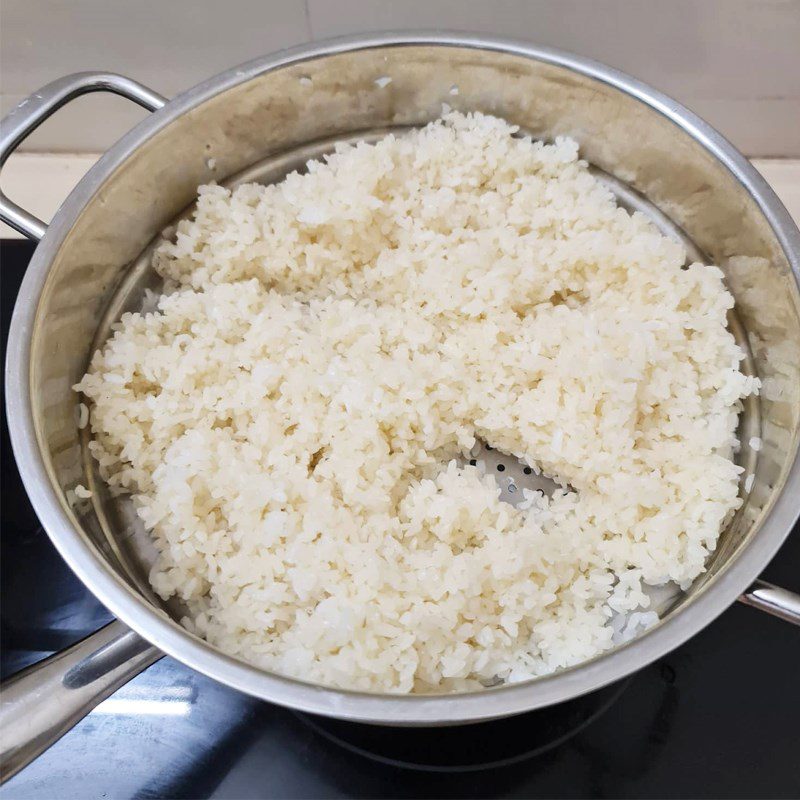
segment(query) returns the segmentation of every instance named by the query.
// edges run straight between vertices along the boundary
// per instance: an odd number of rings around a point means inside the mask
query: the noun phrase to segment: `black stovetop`
[[[800,629],[737,604],[683,647],[624,682],[568,704],[487,725],[438,730],[380,729],[313,718],[249,698],[164,658],[110,698],[42,756],[1,789],[3,799],[156,798],[525,797],[800,797]],[[109,614],[70,572],[50,543],[26,498],[11,453],[4,407],[2,433],[1,637],[3,676],[83,637],[110,619]],[[33,248],[25,242],[3,242],[1,253],[3,358],[13,302]],[[797,529],[765,572],[766,579],[800,591],[800,535]]]

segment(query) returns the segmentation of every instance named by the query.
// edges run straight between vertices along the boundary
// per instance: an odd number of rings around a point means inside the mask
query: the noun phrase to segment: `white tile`
[[[55,78],[73,72],[87,70],[111,70],[130,76],[169,97],[215,74],[253,58],[306,41],[309,37],[305,0],[230,0],[212,3],[193,0],[77,0],[56,3],[51,0],[2,0],[2,24],[0,28],[0,63],[4,112],[24,97]],[[142,115],[125,100],[99,95],[77,101],[59,112],[26,142],[25,149],[47,151],[88,151],[107,148]]]
[[[19,153],[11,156],[3,169],[2,178],[2,187],[7,196],[21,207],[45,222],[49,222],[60,205],[83,176],[99,157],[97,154],[65,154]],[[0,238],[23,238],[22,235],[0,222]]]
[[[128,74],[168,96],[248,59],[314,38],[377,29],[449,28],[508,35],[581,53],[630,72],[691,106],[749,155],[800,155],[800,0],[308,0],[308,10],[304,0],[230,0],[224,3],[199,3],[194,0],[76,0],[67,3],[47,0],[3,0],[0,52],[3,111],[46,82],[69,72],[88,69],[109,69]],[[25,143],[28,150],[65,151],[105,149],[143,115],[124,101],[95,95],[63,110]]]
[[[406,0],[309,0],[311,28],[314,39],[360,31],[432,28],[475,31],[515,37],[585,55],[626,71],[682,101],[718,128],[741,149],[751,155],[799,156],[800,148],[800,3],[793,0],[549,0]]]
[[[774,190],[796,222],[800,227],[800,160],[762,159],[754,159],[753,163]]]

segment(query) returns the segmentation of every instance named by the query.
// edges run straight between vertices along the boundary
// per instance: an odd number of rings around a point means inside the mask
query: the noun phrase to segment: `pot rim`
[[[133,128],[101,157],[59,208],[26,271],[12,317],[6,366],[7,410],[12,446],[26,490],[40,520],[63,559],[108,609],[146,639],[186,665],[240,691],[293,709],[351,720],[402,725],[438,725],[497,718],[568,700],[627,676],[682,644],[725,610],[759,574],[791,530],[800,509],[800,462],[795,441],[794,461],[782,489],[740,553],[687,603],[637,639],[575,666],[527,682],[473,693],[441,695],[399,695],[366,693],[329,688],[270,673],[226,655],[191,634],[137,593],[112,570],[82,532],[48,473],[34,426],[30,386],[30,351],[39,300],[51,264],[73,224],[99,187],[139,146],[179,116],[224,91],[264,73],[292,64],[345,52],[395,46],[431,46],[472,48],[519,56],[566,68],[606,84],[636,99],[669,119],[722,163],[758,205],[784,250],[796,280],[800,285],[800,232],[776,195],[754,167],[718,132],[676,101],[628,75],[594,61],[559,50],[507,38],[455,32],[425,31],[374,33],[336,38],[303,45],[256,59],[217,75],[182,93]]]

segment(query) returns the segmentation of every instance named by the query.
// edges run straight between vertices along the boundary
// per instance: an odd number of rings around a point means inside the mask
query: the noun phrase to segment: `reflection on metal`
[[[187,701],[164,700],[138,700],[112,697],[104,701],[93,710],[92,714],[109,715],[132,715],[137,716],[144,715],[167,716],[187,716],[190,712],[191,706]]]
[[[177,716],[187,716],[191,711],[196,692],[190,687],[181,685],[157,688],[141,682],[130,684],[120,689],[111,697],[101,702],[89,715]]]
[[[160,652],[121,622],[115,621],[71,647],[21,671],[3,683],[0,699],[0,781],[7,780],[50,746],[81,719],[98,703],[162,656]]]
[[[738,599],[742,602],[793,624],[800,626],[800,596],[792,592],[759,579]]]

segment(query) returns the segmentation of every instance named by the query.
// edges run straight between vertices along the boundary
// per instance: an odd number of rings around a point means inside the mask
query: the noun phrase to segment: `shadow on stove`
[[[607,711],[630,685],[631,678],[567,702],[513,717],[476,724],[430,728],[392,727],[356,723],[302,713],[295,713],[298,719],[322,737],[352,752],[380,763],[410,769],[433,772],[474,772],[512,765],[540,755],[559,746],[577,734]]]

